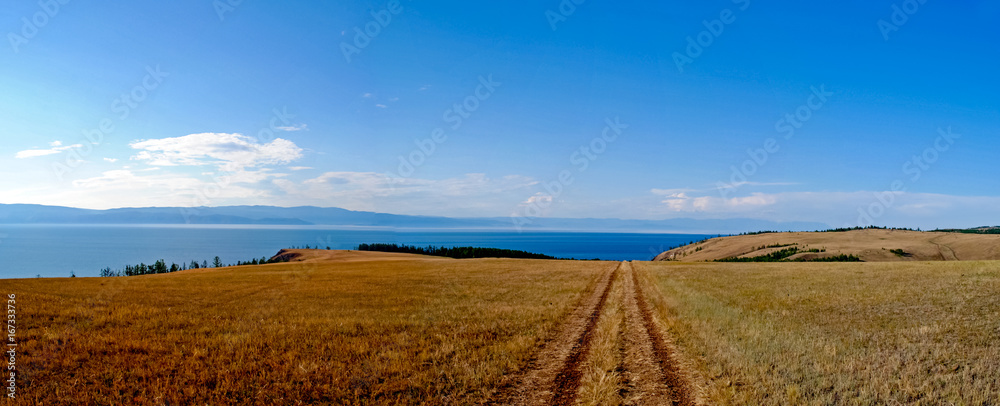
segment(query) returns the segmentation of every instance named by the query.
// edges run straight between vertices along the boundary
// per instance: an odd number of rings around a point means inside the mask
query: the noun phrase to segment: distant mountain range
[[[360,227],[435,229],[488,229],[513,231],[517,229],[513,221],[508,217],[462,218],[400,215],[349,210],[338,208],[303,207],[239,206],[183,208],[176,207],[130,208],[95,210],[53,206],[16,204],[0,204],[0,224],[152,224],[243,225],[282,225],[305,226],[310,225]],[[724,234],[763,230],[804,231],[827,229],[828,224],[809,222],[778,222],[750,219],[705,219],[633,220],[585,218],[531,218],[529,224],[522,224],[522,230],[535,231],[549,230],[609,232],[662,232],[712,234]]]

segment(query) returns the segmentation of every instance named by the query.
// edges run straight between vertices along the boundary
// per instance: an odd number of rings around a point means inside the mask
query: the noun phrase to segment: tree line
[[[981,227],[967,229],[937,229],[932,231],[939,232],[961,233],[968,234],[1000,234],[1000,227],[996,226],[985,226]]]
[[[837,228],[818,231],[816,232],[844,232],[862,230],[868,230],[872,229],[883,230],[910,231],[923,231],[918,227],[917,229],[901,227],[887,227],[871,225],[872,226],[861,227],[841,228]]]
[[[364,251],[394,252],[446,257],[459,259],[476,258],[484,258],[488,257],[495,258],[543,259],[558,259],[551,256],[518,250],[474,247],[436,247],[432,246],[422,247],[403,245],[380,243],[374,243],[370,244],[364,243],[358,245],[357,250]]]
[[[816,253],[825,252],[825,249],[801,249],[793,245],[792,247],[776,251],[763,255],[751,257],[732,257],[720,259],[716,259],[715,262],[784,262],[788,261],[797,262],[863,262],[860,258],[855,255],[841,254],[833,256],[810,259],[796,259],[792,260],[788,258],[800,252],[807,253]],[[782,245],[775,245],[776,248]]]
[[[286,262],[286,260],[278,258],[270,259],[266,257],[257,258],[247,261],[238,261],[234,264],[224,264],[221,260],[219,256],[215,256],[211,264],[206,260],[200,262],[193,260],[188,264],[180,264],[172,263],[168,267],[165,261],[161,259],[156,261],[149,265],[142,263],[135,265],[126,265],[123,269],[113,270],[109,267],[100,270],[99,276],[103,277],[110,277],[133,276],[171,273],[191,269],[214,268],[253,265],[259,265],[282,262]]]

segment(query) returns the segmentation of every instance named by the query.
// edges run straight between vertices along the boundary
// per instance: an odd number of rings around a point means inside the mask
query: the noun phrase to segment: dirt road
[[[585,298],[561,327],[557,335],[541,349],[527,371],[523,372],[517,384],[508,388],[494,398],[493,404],[535,405],[615,404],[634,405],[696,405],[690,387],[679,368],[675,353],[668,334],[659,324],[657,315],[648,299],[652,293],[628,261],[606,271],[595,288],[586,294]]]

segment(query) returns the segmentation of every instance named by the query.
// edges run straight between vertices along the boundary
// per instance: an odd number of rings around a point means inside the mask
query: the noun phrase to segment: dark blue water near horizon
[[[672,247],[716,236],[695,234],[592,233],[586,232],[521,232],[480,230],[476,231],[354,229],[337,229],[309,226],[207,226],[139,225],[131,226],[109,225],[2,225],[0,229],[0,278],[67,277],[74,272],[78,277],[97,276],[102,268],[118,269],[140,263],[150,264],[161,258],[169,263],[211,262],[216,255],[226,264],[274,255],[282,248],[305,246],[336,249],[355,249],[359,243],[391,243],[422,246],[471,246],[521,250],[565,258],[615,260],[648,260],[657,254]]]

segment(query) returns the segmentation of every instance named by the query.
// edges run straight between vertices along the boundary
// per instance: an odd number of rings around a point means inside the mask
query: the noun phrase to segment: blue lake
[[[354,249],[359,243],[392,243],[422,246],[472,246],[522,250],[564,258],[618,260],[648,260],[668,248],[711,237],[715,235],[614,233],[478,231],[409,231],[378,229],[335,229],[306,226],[171,226],[15,225],[0,225],[0,278],[67,277],[73,272],[78,276],[97,276],[101,268],[117,269],[142,262],[149,264],[161,258],[168,263],[188,264],[193,260],[210,262],[216,255],[226,264],[274,255],[282,248],[305,246],[336,249]]]

